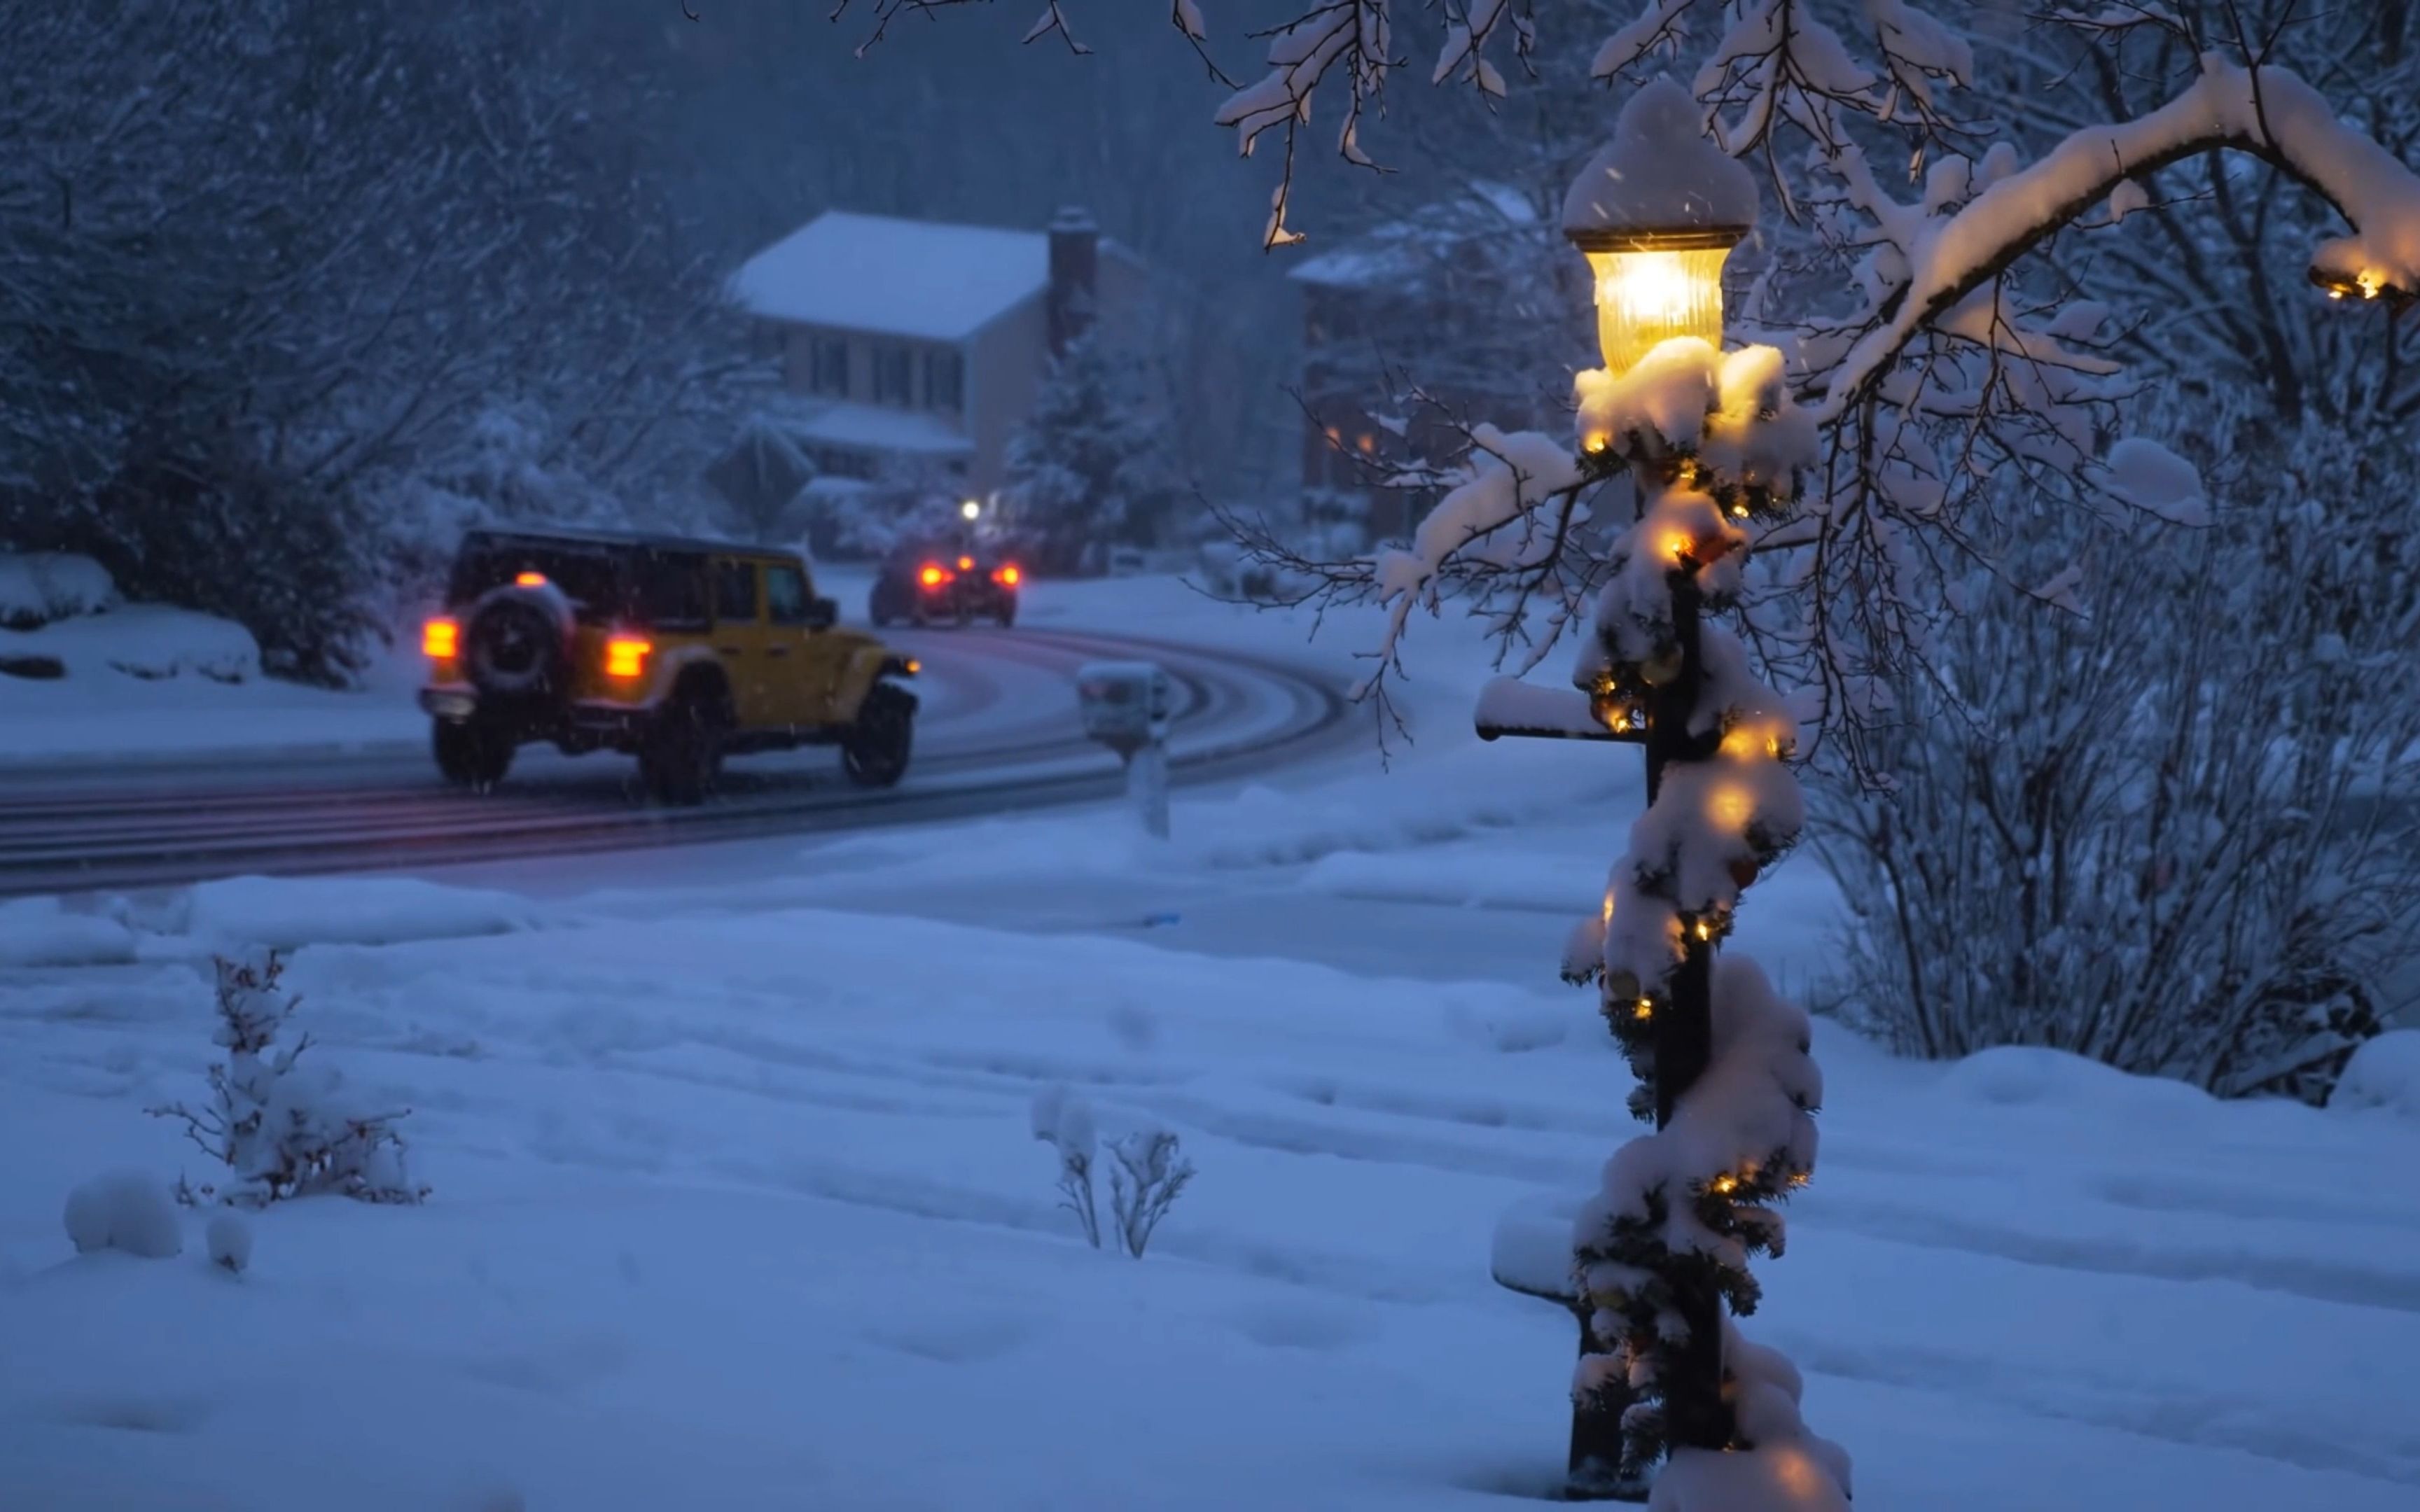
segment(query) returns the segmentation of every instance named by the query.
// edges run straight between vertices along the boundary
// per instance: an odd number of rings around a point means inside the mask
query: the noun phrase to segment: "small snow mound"
[[[69,911],[57,899],[44,897],[0,903],[0,967],[50,967],[127,964],[137,958],[133,934],[118,920],[100,915]]]
[[[1948,1067],[1940,1086],[1950,1094],[1999,1105],[2033,1103],[2068,1103],[2108,1096],[2116,1084],[2136,1080],[2117,1070],[2067,1052],[2029,1046],[2001,1046],[1979,1051]]]
[[[56,621],[101,612],[116,602],[116,591],[109,573],[92,559],[79,555],[36,553],[28,554],[0,554],[0,627],[21,631],[34,629]]]
[[[2360,1047],[2348,1063],[2328,1103],[2331,1109],[2381,1109],[2420,1122],[2420,1029],[2402,1029],[2383,1033]]]
[[[232,1211],[222,1211],[211,1218],[206,1232],[207,1251],[211,1264],[239,1275],[249,1268],[253,1242],[250,1227],[240,1214]]]
[[[68,1235],[80,1255],[113,1249],[146,1258],[170,1258],[181,1253],[182,1238],[178,1212],[165,1184],[143,1171],[128,1169],[107,1173],[82,1183],[70,1194],[63,1215]]]
[[[220,946],[255,946],[288,951],[311,944],[384,945],[510,933],[537,927],[537,910],[526,898],[505,892],[449,887],[411,878],[377,877],[303,880],[250,876],[202,884],[191,888],[181,922],[182,933]]]

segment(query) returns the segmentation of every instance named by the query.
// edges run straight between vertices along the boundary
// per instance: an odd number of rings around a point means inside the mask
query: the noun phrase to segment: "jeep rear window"
[[[508,585],[524,573],[537,572],[571,599],[577,618],[584,623],[603,623],[613,618],[621,597],[617,563],[613,554],[566,547],[560,544],[495,539],[466,547],[456,562],[448,591],[448,602],[464,607],[497,588]]]

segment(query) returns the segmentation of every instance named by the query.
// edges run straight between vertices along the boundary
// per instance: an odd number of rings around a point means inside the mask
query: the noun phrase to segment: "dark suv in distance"
[[[814,595],[810,567],[796,552],[721,542],[615,532],[476,530],[464,536],[452,567],[443,612],[425,624],[422,643],[430,670],[418,702],[432,717],[432,749],[441,773],[455,784],[483,791],[504,779],[519,746],[546,741],[571,754],[604,748],[637,755],[644,788],[662,802],[695,804],[715,785],[724,755],[819,744],[838,746],[846,774],[863,786],[892,786],[906,773],[918,699],[902,684],[919,666],[869,636],[838,627],[834,601]]]
[[[920,626],[941,622],[964,626],[978,619],[989,619],[1005,628],[1015,622],[1023,578],[1022,568],[996,545],[923,541],[907,543],[895,548],[883,560],[869,596],[868,618],[876,628],[900,621]]]

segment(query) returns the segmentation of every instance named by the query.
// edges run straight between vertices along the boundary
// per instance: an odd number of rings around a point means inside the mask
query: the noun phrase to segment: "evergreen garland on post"
[[[1778,352],[1759,347],[1725,355],[1700,340],[1668,341],[1628,373],[1580,375],[1581,474],[1603,482],[1628,469],[1641,503],[1597,604],[1593,638],[1574,677],[1606,725],[1647,733],[1650,803],[1609,877],[1602,909],[1575,934],[1565,975],[1597,985],[1603,1013],[1638,1079],[1629,1106],[1658,1127],[1617,1150],[1575,1231],[1575,1272],[1593,1348],[1582,1355],[1574,1387],[1582,1409],[1619,1412],[1625,1441],[1619,1479],[1637,1485],[1662,1461],[1653,1504],[1699,1507],[1714,1484],[1816,1488],[1770,1505],[1844,1506],[1847,1456],[1806,1429],[1797,1413],[1798,1376],[1783,1358],[1743,1340],[1723,1313],[1751,1314],[1761,1293],[1748,1261],[1782,1252],[1785,1225],[1775,1205],[1812,1176],[1821,1087],[1806,1012],[1779,998],[1752,962],[1714,958],[1746,888],[1798,839],[1804,805],[1791,767],[1796,722],[1778,696],[1756,680],[1745,644],[1703,621],[1737,603],[1750,548],[1749,531],[1791,510],[1799,469],[1813,461],[1813,428],[1788,399]]]

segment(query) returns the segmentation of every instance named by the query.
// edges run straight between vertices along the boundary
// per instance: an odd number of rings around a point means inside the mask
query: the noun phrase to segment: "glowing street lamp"
[[[1566,194],[1564,234],[1587,257],[1594,277],[1599,344],[1606,371],[1619,377],[1663,341],[1690,335],[1720,347],[1724,323],[1722,277],[1728,255],[1745,238],[1758,213],[1758,193],[1750,171],[1704,137],[1699,109],[1684,88],[1663,77],[1639,89],[1623,107],[1612,141],[1583,170]]]
[[[982,512],[982,505],[979,500],[967,499],[960,504],[960,514],[965,520],[971,522],[978,519]]]

